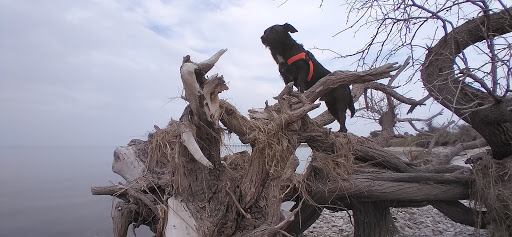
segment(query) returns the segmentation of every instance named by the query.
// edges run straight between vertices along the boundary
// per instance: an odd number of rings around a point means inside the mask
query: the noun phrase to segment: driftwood
[[[452,159],[463,151],[468,150],[484,147],[488,145],[484,139],[480,139],[478,140],[464,143],[460,143],[450,149],[447,153],[443,154],[439,160],[437,162],[438,165],[444,165],[449,164]]]
[[[114,219],[115,237],[125,236],[129,223],[149,225],[157,236],[289,236],[301,233],[317,220],[323,208],[334,210],[353,210],[357,236],[368,236],[368,226],[380,230],[383,236],[394,234],[396,230],[389,212],[391,205],[418,207],[429,202],[455,220],[468,224],[467,217],[473,217],[476,213],[470,208],[460,208],[460,199],[469,199],[469,190],[472,177],[467,168],[454,166],[418,167],[397,157],[365,139],[350,134],[334,133],[318,124],[319,119],[312,119],[306,114],[319,106],[314,102],[331,89],[341,84],[353,84],[370,82],[389,77],[398,67],[392,64],[361,72],[336,71],[322,79],[304,94],[293,91],[292,84],[287,85],[276,98],[277,103],[264,108],[251,110],[249,118],[243,115],[230,103],[219,99],[218,94],[228,89],[221,76],[204,77],[226,50],[222,50],[203,63],[193,63],[189,56],[185,57],[180,71],[185,90],[185,98],[189,103],[179,121],[171,121],[166,128],[157,128],[148,137],[148,141],[135,141],[117,150],[114,171],[126,179],[126,183],[104,187],[92,187],[93,195],[110,195],[119,198]],[[242,143],[251,145],[252,153],[243,152],[221,157],[220,152],[222,134],[226,131],[236,134]],[[313,151],[311,162],[304,174],[295,174],[298,163],[295,151],[301,142],[307,144]],[[297,202],[287,218],[280,210],[281,203],[290,200]],[[367,219],[373,215],[380,217]]]
[[[140,140],[134,140],[127,145],[129,146],[121,146],[115,149],[114,154],[114,159],[112,167],[113,172],[119,175],[124,178],[128,182],[130,182],[141,176],[146,167],[145,162],[147,159],[147,154],[137,154],[145,151],[143,146],[144,142]],[[144,157],[146,159],[140,159]]]

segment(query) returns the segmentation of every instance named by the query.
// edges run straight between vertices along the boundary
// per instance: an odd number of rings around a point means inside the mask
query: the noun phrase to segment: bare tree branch
[[[512,154],[512,110],[510,110],[510,99],[506,98],[503,102],[496,104],[489,103],[490,95],[479,90],[458,79],[454,75],[453,66],[455,57],[466,48],[485,39],[485,34],[501,35],[506,34],[512,31],[512,19],[508,18],[509,13],[512,9],[508,8],[499,12],[491,14],[487,17],[481,17],[468,21],[455,29],[441,39],[437,45],[430,49],[426,57],[426,61],[422,73],[422,78],[424,85],[432,96],[445,107],[451,110],[457,115],[470,124],[484,137],[491,147],[494,159],[504,159]],[[487,24],[487,32],[485,32],[478,26]],[[492,23],[484,23],[489,19]],[[472,111],[468,113],[464,111]]]

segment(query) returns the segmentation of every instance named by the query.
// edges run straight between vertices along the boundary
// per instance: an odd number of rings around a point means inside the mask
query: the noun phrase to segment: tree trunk
[[[496,236],[512,236],[512,191],[510,174],[512,170],[510,163],[512,156],[512,108],[512,97],[493,98],[490,94],[471,86],[456,76],[454,68],[456,57],[465,49],[472,45],[485,40],[490,36],[494,37],[512,32],[512,8],[508,8],[492,14],[484,14],[457,27],[440,39],[434,47],[429,49],[421,72],[423,84],[429,93],[440,103],[473,127],[485,140],[491,149],[493,159],[484,159],[475,165],[475,187],[472,191],[473,198],[479,203],[485,205],[489,218],[492,223],[491,233]]]
[[[423,84],[429,93],[442,105],[453,112],[480,133],[490,146],[493,154],[493,158],[499,160],[512,156],[512,110],[505,108],[510,108],[512,101],[511,97],[503,98],[503,102],[494,104],[490,95],[471,86],[456,77],[454,69],[455,59],[463,50],[472,45],[486,39],[486,34],[503,35],[512,32],[512,20],[510,16],[512,12],[512,7],[492,14],[487,18],[483,16],[468,21],[456,28],[439,40],[436,45],[428,50],[421,72]]]
[[[390,141],[394,136],[395,135],[394,128],[396,124],[396,117],[395,106],[391,96],[386,96],[387,104],[386,110],[381,116],[378,121],[382,129],[381,132],[376,139],[375,139],[378,144],[384,147],[388,147]]]
[[[393,218],[389,209],[389,205],[386,201],[374,202],[354,201],[353,205],[354,227],[354,237],[372,237],[376,236],[389,237],[396,236],[397,229],[394,223]]]

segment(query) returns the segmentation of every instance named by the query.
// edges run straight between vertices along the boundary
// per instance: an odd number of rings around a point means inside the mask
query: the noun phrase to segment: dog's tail
[[[350,94],[349,98],[348,107],[351,113],[351,119],[355,114],[356,112],[353,99],[350,88],[349,86],[349,96]]]

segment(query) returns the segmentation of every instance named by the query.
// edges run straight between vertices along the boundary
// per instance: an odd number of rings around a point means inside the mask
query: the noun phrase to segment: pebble
[[[420,208],[401,208],[391,209],[392,214],[399,232],[398,236],[403,237],[420,237],[429,236],[452,237],[489,237],[490,235],[486,230],[482,230],[453,222],[433,207],[429,206]],[[325,209],[320,218],[307,230],[303,233],[303,237],[322,237],[326,236],[337,237],[349,237],[353,236],[353,226],[350,221],[348,212],[332,212]]]

